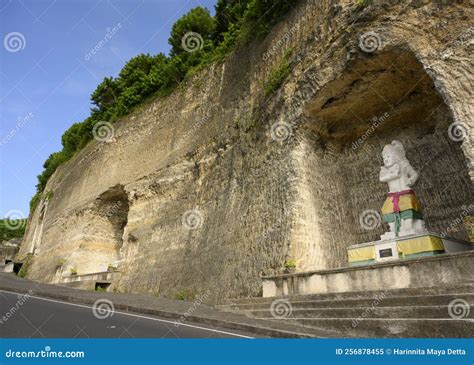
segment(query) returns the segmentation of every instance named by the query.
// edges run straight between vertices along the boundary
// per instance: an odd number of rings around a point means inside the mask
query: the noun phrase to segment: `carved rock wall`
[[[189,296],[209,290],[213,302],[229,297],[257,295],[261,289],[259,276],[282,271],[286,260],[296,259],[298,270],[319,269],[346,265],[345,246],[375,238],[383,229],[364,230],[358,220],[366,209],[380,209],[386,187],[377,182],[382,146],[396,137],[405,143],[409,160],[423,175],[416,187],[431,229],[441,231],[473,202],[472,178],[474,174],[472,145],[466,137],[462,143],[451,140],[447,128],[456,121],[472,135],[473,83],[472,45],[463,39],[474,18],[472,7],[461,1],[444,2],[410,1],[395,5],[393,1],[376,1],[370,7],[358,8],[350,1],[303,1],[265,39],[233,54],[226,62],[202,71],[169,97],[154,100],[115,125],[115,137],[111,143],[91,142],[78,156],[59,169],[50,180],[46,190],[55,192],[41,221],[40,214],[44,202],[32,213],[20,255],[36,252],[28,277],[45,282],[57,281],[56,262],[65,258],[65,266],[77,268],[79,274],[97,271],[115,261],[123,273],[118,286],[121,291],[143,292],[172,297],[183,290]],[[292,49],[292,71],[279,90],[266,98],[262,87],[288,50]],[[360,39],[369,32],[375,33],[378,48],[361,50]],[[387,119],[371,132],[372,118],[387,114]],[[467,237],[461,224],[453,234]],[[42,222],[40,239],[32,238]],[[351,146],[361,138],[365,139],[356,149]]]

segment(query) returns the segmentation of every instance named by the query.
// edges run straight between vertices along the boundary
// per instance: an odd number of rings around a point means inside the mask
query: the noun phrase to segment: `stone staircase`
[[[456,285],[419,288],[395,289],[384,291],[349,292],[341,293],[297,295],[278,297],[236,299],[226,301],[217,308],[222,310],[242,313],[250,317],[279,321],[294,322],[316,330],[337,331],[341,337],[474,337],[474,283]]]

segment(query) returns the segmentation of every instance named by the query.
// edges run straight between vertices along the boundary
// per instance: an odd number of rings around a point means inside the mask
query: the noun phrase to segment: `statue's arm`
[[[379,177],[379,181],[383,182],[387,182],[387,181],[391,180],[391,179],[388,173],[387,174],[387,169],[383,167],[382,166],[380,172]]]
[[[388,182],[393,180],[399,177],[400,175],[400,170],[398,166],[394,171],[392,171],[390,170],[383,166],[382,165],[379,176],[379,181],[384,182]]]
[[[419,175],[417,171],[410,165],[407,166],[407,172],[409,183],[406,185],[411,186],[418,180]]]

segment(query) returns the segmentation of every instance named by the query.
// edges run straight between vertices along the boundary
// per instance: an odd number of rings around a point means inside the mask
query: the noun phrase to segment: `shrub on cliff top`
[[[38,176],[37,191],[30,203],[30,210],[33,211],[41,199],[43,192],[49,179],[59,166],[67,161],[85,146],[93,137],[93,127],[100,122],[113,122],[126,115],[148,98],[155,95],[166,96],[187,76],[208,64],[222,59],[233,49],[267,33],[291,8],[299,0],[218,0],[216,7],[216,14],[213,18],[207,9],[200,7],[192,9],[173,25],[169,41],[171,47],[170,56],[160,54],[153,56],[146,54],[140,54],[127,62],[116,78],[106,76],[91,95],[92,108],[91,115],[82,122],[75,123],[62,135],[62,150],[51,154],[44,164],[44,171]],[[286,72],[284,66],[268,88],[274,89]]]
[[[18,219],[14,220],[4,219],[0,219],[0,243],[8,241],[15,238],[22,238],[24,234],[26,225],[26,219]]]
[[[205,48],[206,44],[209,48],[207,49],[212,49],[212,39],[211,37],[215,28],[215,21],[206,8],[198,7],[193,9],[175,22],[172,28],[170,37],[168,42],[172,47],[170,52],[171,56],[180,55],[187,55],[195,52],[189,52],[186,46],[184,48],[182,43],[186,44],[186,36],[189,36],[189,33],[196,33],[200,36],[191,40],[197,42],[189,47],[198,46],[192,49],[194,51],[198,51],[198,48]]]

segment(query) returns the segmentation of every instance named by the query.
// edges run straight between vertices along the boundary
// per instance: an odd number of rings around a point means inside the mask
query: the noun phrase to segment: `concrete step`
[[[365,319],[358,321],[356,319],[338,318],[331,318],[327,319],[317,318],[285,318],[277,321],[296,322],[315,329],[340,331],[344,337],[369,337],[373,338],[384,337],[399,337],[403,338],[407,337],[460,338],[472,338],[474,335],[474,320],[470,319],[459,319],[461,320],[448,319]]]
[[[451,319],[450,312],[448,305],[440,306],[408,306],[386,307],[366,307],[344,308],[292,309],[291,312],[284,312],[289,314],[289,318],[327,318],[348,318],[352,319],[361,317],[361,318],[414,319],[430,318],[433,319],[440,318]],[[260,310],[249,310],[240,312],[256,318],[266,318],[271,319],[278,315],[278,313],[274,313],[269,309],[264,309]],[[468,314],[464,319],[474,319],[474,304],[468,308],[465,309]]]
[[[351,292],[329,293],[317,294],[295,295],[269,298],[259,297],[232,299],[227,299],[222,302],[222,305],[233,305],[257,303],[263,303],[280,298],[291,298],[294,300],[328,300],[366,298],[373,298],[383,293],[387,296],[416,296],[422,293],[425,295],[444,294],[448,294],[467,293],[474,294],[474,283],[466,283],[462,284],[447,286],[443,285],[432,287],[414,288],[394,289],[383,291],[359,291]]]
[[[425,295],[401,296],[387,296],[379,299],[369,298],[326,299],[319,300],[317,299],[307,299],[307,297],[301,297],[297,298],[293,297],[279,298],[269,298],[265,301],[253,303],[244,303],[233,305],[222,305],[218,306],[219,309],[233,311],[241,311],[268,310],[272,305],[273,302],[275,306],[280,300],[290,304],[293,310],[298,309],[335,308],[373,307],[371,306],[384,307],[407,306],[434,306],[447,305],[457,299],[462,299],[471,305],[474,305],[474,294],[470,293],[442,294],[427,295],[423,293]]]
[[[338,331],[348,337],[472,337],[474,333],[474,283],[466,283],[457,285],[420,288],[398,289],[383,291],[354,292],[321,294],[297,295],[280,297],[262,298],[250,298],[227,301],[218,307],[221,309],[245,314],[250,317],[298,324],[317,331]],[[451,308],[455,315],[464,314],[458,318],[450,316],[450,304],[461,304]]]

